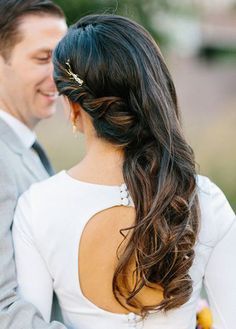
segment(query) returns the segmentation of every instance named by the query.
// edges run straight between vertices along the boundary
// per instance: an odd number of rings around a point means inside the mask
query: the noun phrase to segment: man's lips
[[[44,96],[46,97],[50,100],[55,101],[57,99],[58,95],[59,95],[57,91],[45,91],[39,90],[39,93]]]

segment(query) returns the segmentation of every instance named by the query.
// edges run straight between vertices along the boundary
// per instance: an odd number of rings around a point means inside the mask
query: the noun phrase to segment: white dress
[[[47,322],[50,318],[53,290],[57,293],[65,325],[70,329],[126,329],[130,328],[145,329],[194,329],[196,324],[196,307],[200,292],[203,284],[207,293],[213,313],[215,329],[236,329],[236,222],[234,213],[220,189],[206,177],[198,176],[198,184],[201,214],[201,226],[198,242],[195,248],[196,255],[194,263],[189,271],[193,281],[193,292],[189,301],[180,308],[165,313],[152,313],[144,320],[134,313],[124,314],[117,314],[101,309],[86,298],[81,291],[78,274],[78,248],[81,236],[87,222],[97,213],[103,210],[117,205],[126,204],[131,200],[123,199],[119,186],[111,186],[94,184],[78,181],[69,176],[66,172],[62,172],[42,182],[33,184],[31,188],[21,196],[16,210],[13,228],[13,233],[19,290],[23,298],[31,302],[39,309]]]

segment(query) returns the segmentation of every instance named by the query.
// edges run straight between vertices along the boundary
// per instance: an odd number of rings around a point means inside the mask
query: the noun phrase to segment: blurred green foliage
[[[153,28],[152,20],[152,16],[159,10],[167,10],[170,6],[166,0],[148,0],[144,1],[140,0],[93,0],[88,1],[86,0],[55,0],[54,2],[58,4],[63,10],[67,18],[68,26],[74,23],[81,17],[90,14],[104,14],[102,13],[116,14],[128,17],[138,22],[145,27],[160,44],[166,43],[166,36],[162,33]]]

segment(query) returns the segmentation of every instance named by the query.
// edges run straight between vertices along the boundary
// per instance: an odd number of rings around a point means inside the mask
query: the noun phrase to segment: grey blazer
[[[25,148],[11,128],[0,118],[0,329],[66,329],[62,324],[55,322],[48,324],[44,321],[39,313],[33,305],[24,301],[17,295],[16,290],[17,284],[15,267],[11,232],[11,228],[14,212],[18,197],[33,183],[49,177],[42,164],[35,159],[32,151]],[[28,265],[33,267],[33,264]]]

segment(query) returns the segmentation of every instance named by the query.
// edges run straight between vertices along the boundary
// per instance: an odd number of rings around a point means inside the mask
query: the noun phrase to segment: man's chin
[[[40,116],[39,114],[38,119],[41,121],[42,120],[51,118],[56,112],[57,109],[55,105],[49,108],[45,108],[47,109],[41,111]]]

